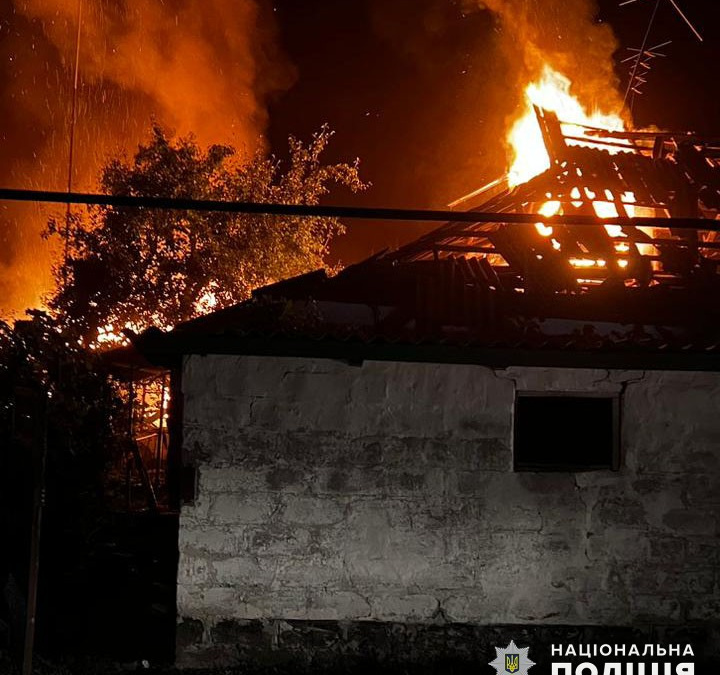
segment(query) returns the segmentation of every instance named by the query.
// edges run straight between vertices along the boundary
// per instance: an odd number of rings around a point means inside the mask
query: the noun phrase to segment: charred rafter
[[[712,232],[697,233],[672,227],[674,219],[703,216],[713,218],[720,209],[720,165],[717,160],[718,139],[672,132],[610,132],[592,127],[573,125],[575,135],[563,134],[563,126],[554,114],[538,110],[538,119],[551,159],[551,169],[514,189],[497,180],[473,196],[486,198],[476,209],[483,213],[513,214],[538,213],[546,202],[558,202],[565,219],[549,228],[512,228],[500,223],[452,221],[389,256],[392,260],[479,261],[495,270],[497,285],[528,293],[606,294],[611,287],[694,289],[710,286],[720,292],[720,239]],[[622,218],[634,215],[669,217],[663,227],[639,227],[623,223],[614,227],[594,214],[602,206]],[[582,227],[572,224],[573,216],[579,222],[594,216],[597,227]],[[459,203],[468,204],[473,195]],[[577,143],[593,143],[588,147]]]

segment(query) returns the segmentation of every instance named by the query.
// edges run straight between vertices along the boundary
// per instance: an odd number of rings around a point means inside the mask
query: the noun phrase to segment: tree
[[[56,269],[57,288],[48,305],[91,342],[110,325],[116,333],[127,326],[136,330],[152,325],[167,328],[214,308],[221,308],[247,299],[254,288],[321,267],[332,238],[344,230],[337,219],[94,207],[87,218],[73,217],[70,223],[69,256]],[[324,126],[307,144],[291,136],[289,140],[289,157],[285,171],[282,161],[258,153],[243,163],[232,147],[220,144],[203,151],[191,137],[173,139],[155,124],[149,144],[140,147],[131,162],[121,158],[111,160],[101,173],[100,187],[107,194],[267,202],[315,205],[333,184],[357,191],[366,187],[358,175],[358,163],[321,164],[321,156],[333,134]],[[49,235],[62,235],[65,230],[65,222],[50,221]]]
[[[81,347],[62,327],[56,320],[39,310],[28,310],[28,319],[15,322],[14,327],[0,320],[0,446],[6,450],[12,446],[12,428],[18,421],[15,407],[18,390],[36,392],[47,400],[45,407],[49,456],[57,469],[61,468],[66,457],[69,463],[89,458],[96,463],[91,472],[94,476],[103,466],[106,452],[112,445],[124,420],[122,403],[116,388],[108,378],[100,356]],[[66,478],[71,481],[78,472],[73,467]]]

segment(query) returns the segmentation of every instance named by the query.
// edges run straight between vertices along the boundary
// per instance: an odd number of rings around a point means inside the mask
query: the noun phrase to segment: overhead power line
[[[139,208],[159,210],[174,210],[216,212],[294,217],[316,217],[354,219],[382,221],[494,223],[523,224],[589,225],[608,224],[637,227],[657,227],[720,232],[720,221],[704,218],[665,218],[643,217],[639,218],[619,217],[600,218],[589,215],[562,215],[546,216],[536,213],[510,213],[416,209],[315,205],[206,200],[182,198],[106,195],[94,193],[65,192],[8,188],[0,188],[0,201],[13,201],[67,204],[80,204],[118,208]]]

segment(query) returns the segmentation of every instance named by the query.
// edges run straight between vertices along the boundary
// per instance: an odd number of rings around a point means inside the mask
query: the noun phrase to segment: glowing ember
[[[115,322],[111,322],[99,328],[97,334],[96,340],[88,345],[91,350],[97,350],[110,349],[118,347],[124,347],[130,345],[130,341],[123,331],[127,330],[136,333],[140,333],[148,326],[129,321],[122,325]],[[171,330],[173,326],[166,326],[162,328],[159,316],[155,315],[154,320],[149,324],[157,326],[166,331]]]
[[[584,125],[612,130],[623,130],[625,126],[622,118],[618,115],[595,112],[589,113],[583,106],[570,92],[571,81],[545,64],[540,81],[532,83],[525,89],[526,99],[524,112],[511,129],[508,140],[514,154],[514,158],[509,174],[510,185],[514,186],[527,181],[551,167],[550,162],[533,106],[537,106],[556,113],[561,122],[564,135],[577,137],[583,135],[582,129],[576,125]],[[570,144],[585,145],[597,147],[592,141],[569,141]]]
[[[195,304],[195,310],[197,314],[202,315],[210,312],[217,308],[218,302],[217,296],[211,289],[202,294]]]
[[[109,349],[117,347],[129,346],[130,341],[123,332],[129,330],[135,333],[140,333],[150,325],[156,326],[166,331],[172,330],[173,326],[162,326],[160,317],[155,314],[148,325],[130,321],[122,325],[116,321],[111,322],[99,328],[96,340],[89,345],[90,349],[95,350]],[[195,301],[195,314],[199,316],[211,312],[217,308],[219,301],[213,289],[209,288]]]
[[[572,258],[570,258],[569,261],[572,266],[576,268],[605,268],[607,264],[606,260],[600,259]]]
[[[601,218],[615,218],[619,215],[616,207],[614,203],[610,202],[600,201],[593,201],[593,207],[597,216]]]
[[[558,214],[561,208],[561,203],[558,201],[548,201],[543,204],[539,210],[539,214],[549,217]],[[547,226],[542,223],[537,223],[535,226],[539,233],[543,236],[547,237],[553,235],[553,230],[552,226]]]
[[[104,326],[99,328],[97,337],[95,342],[90,345],[90,349],[100,349],[104,347],[112,347],[125,346],[129,345],[129,341],[122,331],[124,329],[134,329],[130,323],[126,323],[124,327],[116,327],[112,322]]]

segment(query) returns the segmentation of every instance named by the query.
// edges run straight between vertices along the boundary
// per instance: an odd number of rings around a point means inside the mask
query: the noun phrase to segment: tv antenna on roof
[[[648,75],[652,68],[652,61],[656,58],[666,56],[660,50],[673,42],[669,40],[649,48],[648,43],[651,31],[657,15],[661,0],[655,0],[654,5],[642,43],[639,48],[629,48],[631,55],[621,62],[631,64],[629,77],[624,99],[625,105],[629,96],[631,100],[631,110],[635,95],[643,95],[642,87],[646,84]],[[703,43],[703,37],[684,12],[676,0],[667,0],[699,41]],[[619,6],[624,7],[642,0],[622,0]]]
[[[629,77],[630,75],[629,86],[632,94],[643,95],[642,87],[647,83],[647,79],[652,67],[652,62],[655,58],[667,56],[661,50],[673,42],[669,40],[660,44],[653,46],[642,51],[637,48],[630,48],[626,49],[632,54],[621,61],[621,63],[631,63]]]
[[[701,43],[703,41],[703,37],[690,20],[676,1],[677,0],[668,0],[672,6],[686,24],[698,39]],[[621,7],[640,1],[641,0],[623,0],[620,4]]]

